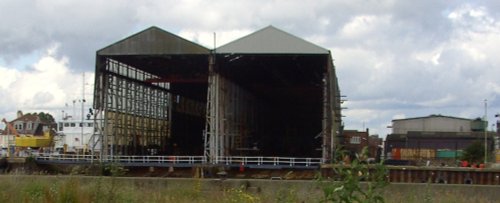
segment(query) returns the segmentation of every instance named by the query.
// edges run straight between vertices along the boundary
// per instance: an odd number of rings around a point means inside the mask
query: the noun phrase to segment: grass
[[[231,180],[223,181],[196,179],[133,178],[73,176],[36,176],[14,175],[0,175],[0,202],[17,202],[65,203],[110,202],[139,202],[143,203],[166,202],[220,202],[224,203],[241,202],[253,203],[258,202],[320,202],[322,193],[318,184],[313,181],[294,182],[268,181],[235,181]],[[500,187],[434,185],[419,184],[415,185],[409,184],[394,185],[392,184],[384,189],[382,193],[386,202],[493,202],[492,199],[498,198],[498,194],[491,194]],[[254,190],[258,186],[261,190]]]
[[[200,180],[185,184],[172,184],[168,182],[151,180],[145,181],[137,181],[129,179],[123,179],[111,177],[92,177],[70,176],[51,177],[37,176],[8,175],[1,178],[0,191],[0,202],[45,202],[49,203],[58,202],[64,203],[71,202],[145,202],[246,202],[250,203],[257,202],[268,201],[268,199],[262,199],[257,195],[247,192],[245,188],[241,187],[229,188],[221,188],[214,193],[203,188]]]

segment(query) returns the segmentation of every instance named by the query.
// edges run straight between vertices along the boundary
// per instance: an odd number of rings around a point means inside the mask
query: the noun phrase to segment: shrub
[[[345,151],[340,151],[335,154],[340,155],[336,157],[337,163],[333,168],[335,175],[335,179],[325,180],[322,178],[319,179],[323,194],[323,198],[322,202],[342,202],[346,203],[357,202],[385,202],[381,192],[384,187],[388,185],[388,182],[386,178],[387,170],[383,164],[381,163],[371,165],[365,164],[367,152],[367,148],[365,147],[361,155],[357,155],[355,159],[349,164],[343,162],[343,159],[346,155]]]

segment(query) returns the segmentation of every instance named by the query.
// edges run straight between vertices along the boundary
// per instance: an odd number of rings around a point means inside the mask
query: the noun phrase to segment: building
[[[352,153],[358,153],[358,154],[362,152],[363,148],[368,147],[369,143],[369,131],[367,128],[366,131],[350,130],[344,130],[343,133],[343,147],[347,150]]]
[[[18,134],[23,135],[32,135],[39,136],[43,135],[43,132],[48,130],[51,128],[55,128],[56,124],[52,121],[44,120],[43,119],[40,115],[36,114],[37,113],[31,114],[29,113],[24,115],[20,112],[18,112],[17,117],[17,118],[9,122],[9,123],[15,130]],[[10,131],[8,127],[6,127],[3,134],[11,135],[14,133]]]
[[[13,120],[14,121],[9,122],[16,130],[19,134],[24,134],[35,135],[39,125],[41,124],[41,120],[40,119],[37,115],[28,114],[26,115],[22,115]]]
[[[379,162],[382,154],[382,151],[383,139],[381,138],[377,135],[370,135],[368,138],[368,149],[370,157],[375,159],[378,163]]]
[[[429,160],[450,158],[455,159],[459,158],[463,150],[471,144],[477,141],[484,142],[485,132],[487,123],[480,119],[470,119],[447,116],[439,115],[432,115],[425,117],[420,117],[404,119],[397,119],[392,121],[392,133],[388,135],[385,142],[384,153],[388,159],[415,160],[425,159]],[[493,138],[496,133],[490,132],[486,132],[487,135],[488,149],[493,150]]]
[[[272,26],[269,26],[241,38],[211,50],[156,27],[152,27],[117,42],[97,51],[94,98],[94,107],[96,111],[96,126],[102,126],[97,134],[102,142],[102,155],[139,155],[154,150],[160,155],[172,154],[206,156],[211,163],[216,163],[219,157],[252,155],[259,156],[318,157],[328,161],[338,142],[341,123],[340,92],[330,51]]]
[[[369,135],[369,128],[364,131],[352,130],[344,130],[342,136],[343,134],[342,144],[345,150],[350,151],[351,155],[358,154],[362,153],[363,148],[367,147],[368,153],[368,158],[371,158],[375,160],[379,160],[381,153],[381,147],[383,143],[383,139],[378,137],[378,135]]]

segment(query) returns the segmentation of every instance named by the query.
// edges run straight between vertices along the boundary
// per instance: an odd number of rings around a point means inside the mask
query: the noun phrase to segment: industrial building
[[[439,115],[431,115],[426,117],[422,117],[402,119],[397,119],[392,121],[392,134],[388,135],[385,142],[384,153],[387,159],[404,160],[414,160],[459,159],[464,149],[474,142],[480,141],[484,143],[485,133],[487,138],[487,145],[489,150],[493,150],[494,144],[493,139],[496,133],[492,132],[485,132],[487,123],[481,119],[470,119],[447,116]]]
[[[213,163],[220,157],[235,156],[265,156],[318,157],[328,162],[337,144],[341,122],[340,93],[334,66],[330,51],[272,26],[269,26],[215,49],[209,49],[156,27],[149,28],[97,51],[96,56],[94,108],[96,132],[92,140],[102,145],[100,153],[106,155],[204,155]]]
[[[381,157],[381,152],[383,141],[384,140],[377,135],[369,135],[369,130],[368,128],[364,131],[345,129],[342,132],[342,139],[339,139],[343,150],[346,150],[350,155],[353,159],[357,154],[358,156],[362,154],[364,148],[367,148],[367,158],[370,158],[370,160],[379,161]]]

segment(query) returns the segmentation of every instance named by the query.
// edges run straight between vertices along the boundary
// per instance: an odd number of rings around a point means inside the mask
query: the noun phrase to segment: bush
[[[468,161],[470,163],[482,163],[480,162],[484,161],[484,146],[482,142],[478,141],[476,141],[467,147],[464,151],[461,158],[464,160]]]
[[[341,151],[335,154],[341,155],[336,157],[337,163],[342,163],[332,167],[336,176],[334,179],[327,180],[319,179],[323,193],[323,198],[322,202],[342,202],[346,203],[357,202],[385,202],[381,192],[384,187],[388,185],[388,182],[386,176],[388,171],[382,163],[371,165],[365,164],[367,152],[367,148],[365,147],[361,155],[357,155],[355,159],[350,164],[346,164],[343,159],[346,155],[345,151]]]

